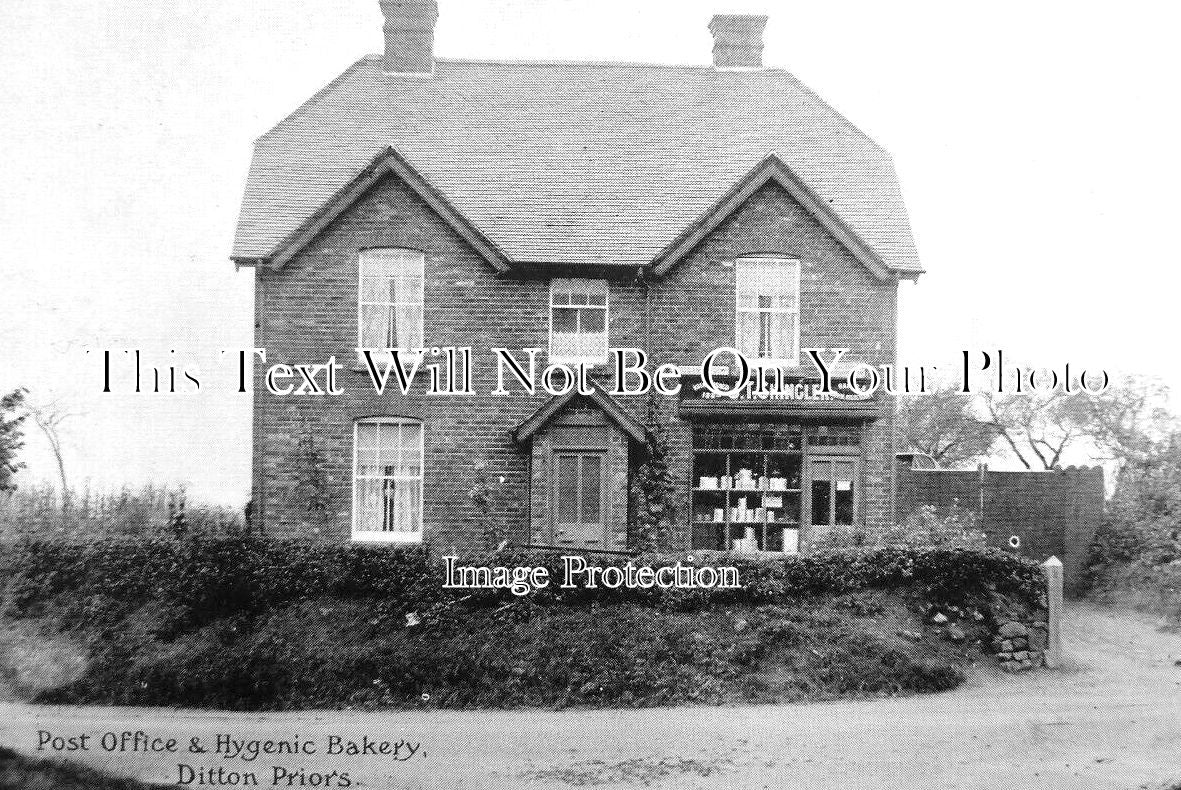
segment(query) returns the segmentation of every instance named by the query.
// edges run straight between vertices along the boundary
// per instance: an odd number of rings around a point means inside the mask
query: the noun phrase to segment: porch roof
[[[511,430],[511,434],[515,442],[523,444],[528,441],[562,411],[573,400],[580,397],[595,405],[615,424],[633,440],[644,444],[647,440],[647,429],[628,413],[618,402],[597,386],[592,386],[588,394],[583,394],[574,389],[563,395],[552,397],[528,418]]]

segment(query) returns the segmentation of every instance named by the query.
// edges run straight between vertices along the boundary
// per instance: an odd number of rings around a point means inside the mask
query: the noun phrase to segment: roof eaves
[[[864,242],[837,214],[828,203],[824,201],[774,153],[770,153],[651,260],[654,274],[663,275],[668,271],[760,188],[772,179],[781,186],[811,214],[842,244],[879,279],[888,280],[899,270],[890,268],[871,246]]]
[[[364,168],[281,242],[264,259],[273,268],[280,269],[383,177],[392,173],[408,186],[500,273],[511,269],[510,259],[459,211],[391,146],[384,149]]]

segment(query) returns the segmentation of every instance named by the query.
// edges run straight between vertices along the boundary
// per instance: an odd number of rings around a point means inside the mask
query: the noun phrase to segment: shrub
[[[0,540],[10,541],[22,538],[44,537],[91,539],[96,537],[149,535],[175,530],[178,520],[186,532],[213,535],[236,534],[244,530],[242,515],[230,508],[185,502],[184,489],[148,485],[138,489],[124,488],[104,491],[92,489],[88,484],[80,490],[73,490],[64,501],[53,486],[43,484],[20,488],[12,493],[0,495]]]
[[[422,612],[463,599],[466,606],[497,605],[516,599],[506,590],[444,590],[442,565],[420,547],[392,550],[388,547],[305,540],[285,540],[246,535],[224,536],[193,535],[180,538],[113,538],[79,543],[61,539],[33,539],[14,544],[0,559],[0,570],[9,580],[4,589],[3,610],[16,617],[33,613],[59,595],[105,596],[117,602],[156,601],[188,610],[194,625],[232,614],[257,612],[268,606],[322,597],[379,599],[389,605]],[[812,595],[914,587],[936,600],[970,600],[996,592],[1036,605],[1044,588],[1043,576],[1035,563],[1002,550],[953,546],[884,546],[770,558],[714,553],[598,558],[596,564],[622,566],[628,561],[660,567],[678,561],[699,566],[736,566],[741,584],[740,589],[653,589],[560,588],[564,571],[560,555],[513,550],[497,552],[471,561],[508,566],[541,565],[549,570],[552,585],[529,595],[535,605],[581,605],[630,601],[671,611],[688,611],[721,604],[785,602]]]
[[[1147,458],[1130,460],[1117,474],[1115,490],[1106,508],[1106,515],[1092,542],[1084,577],[1085,586],[1100,596],[1137,576],[1147,581],[1154,578],[1154,574],[1139,574],[1128,566],[1165,569],[1181,560],[1181,434],[1158,446]],[[1152,592],[1157,582],[1149,581],[1150,589],[1142,592]],[[1142,598],[1136,589],[1127,591]]]
[[[939,656],[939,644],[920,647],[894,637],[895,627],[875,623],[922,616],[931,603],[1010,601],[1036,608],[1044,588],[1040,569],[1029,560],[992,548],[890,546],[771,558],[716,553],[599,558],[600,565],[688,563],[737,566],[742,587],[730,590],[561,589],[562,557],[513,549],[471,559],[482,564],[541,565],[549,569],[553,584],[522,598],[505,591],[444,590],[442,564],[423,547],[403,548],[247,536],[188,535],[181,538],[37,539],[10,545],[0,557],[4,610],[14,618],[39,618],[88,653],[77,675],[35,694],[41,701],[263,708],[338,705],[450,706],[629,705],[782,700],[940,690],[963,681],[951,655]],[[407,626],[410,612],[418,613],[419,625]]]
[[[880,530],[846,529],[834,529],[821,537],[814,548],[820,551],[828,551],[861,547],[903,546],[916,547],[969,547],[982,548],[987,545],[987,535],[979,528],[977,514],[956,504],[946,508],[937,508],[933,505],[925,505],[915,510],[901,523]]]

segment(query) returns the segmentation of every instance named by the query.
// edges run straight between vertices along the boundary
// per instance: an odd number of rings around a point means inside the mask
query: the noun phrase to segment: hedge
[[[219,536],[177,539],[112,537],[89,542],[36,538],[0,547],[0,578],[4,578],[2,608],[9,616],[29,616],[59,595],[139,605],[151,600],[186,611],[190,622],[204,622],[234,614],[259,612],[267,607],[321,598],[380,599],[389,607],[422,611],[463,598],[468,606],[493,605],[516,599],[509,591],[443,590],[443,564],[425,549],[247,536]],[[659,567],[679,561],[700,566],[737,566],[741,588],[726,590],[560,588],[557,582],[528,596],[534,605],[585,605],[626,601],[686,612],[716,604],[777,604],[813,595],[850,593],[863,590],[911,588],[936,601],[968,600],[994,592],[1037,607],[1045,587],[1040,567],[1026,558],[995,548],[892,546],[770,558],[713,553],[595,557],[590,564],[623,566],[627,561]],[[465,561],[472,564],[546,566],[552,581],[562,579],[562,558],[556,553],[512,549]]]

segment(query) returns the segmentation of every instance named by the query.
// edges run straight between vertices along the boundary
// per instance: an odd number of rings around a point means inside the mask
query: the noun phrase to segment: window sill
[[[361,543],[417,545],[422,543],[422,532],[405,532],[401,533],[391,532],[353,532],[351,536],[352,542]]]
[[[584,358],[547,355],[547,362],[550,364],[561,364],[569,367],[580,366],[585,366],[589,368],[605,366],[609,363],[606,357],[598,358]]]
[[[755,357],[746,359],[751,368],[767,368],[796,369],[800,367],[800,359],[781,359]]]

